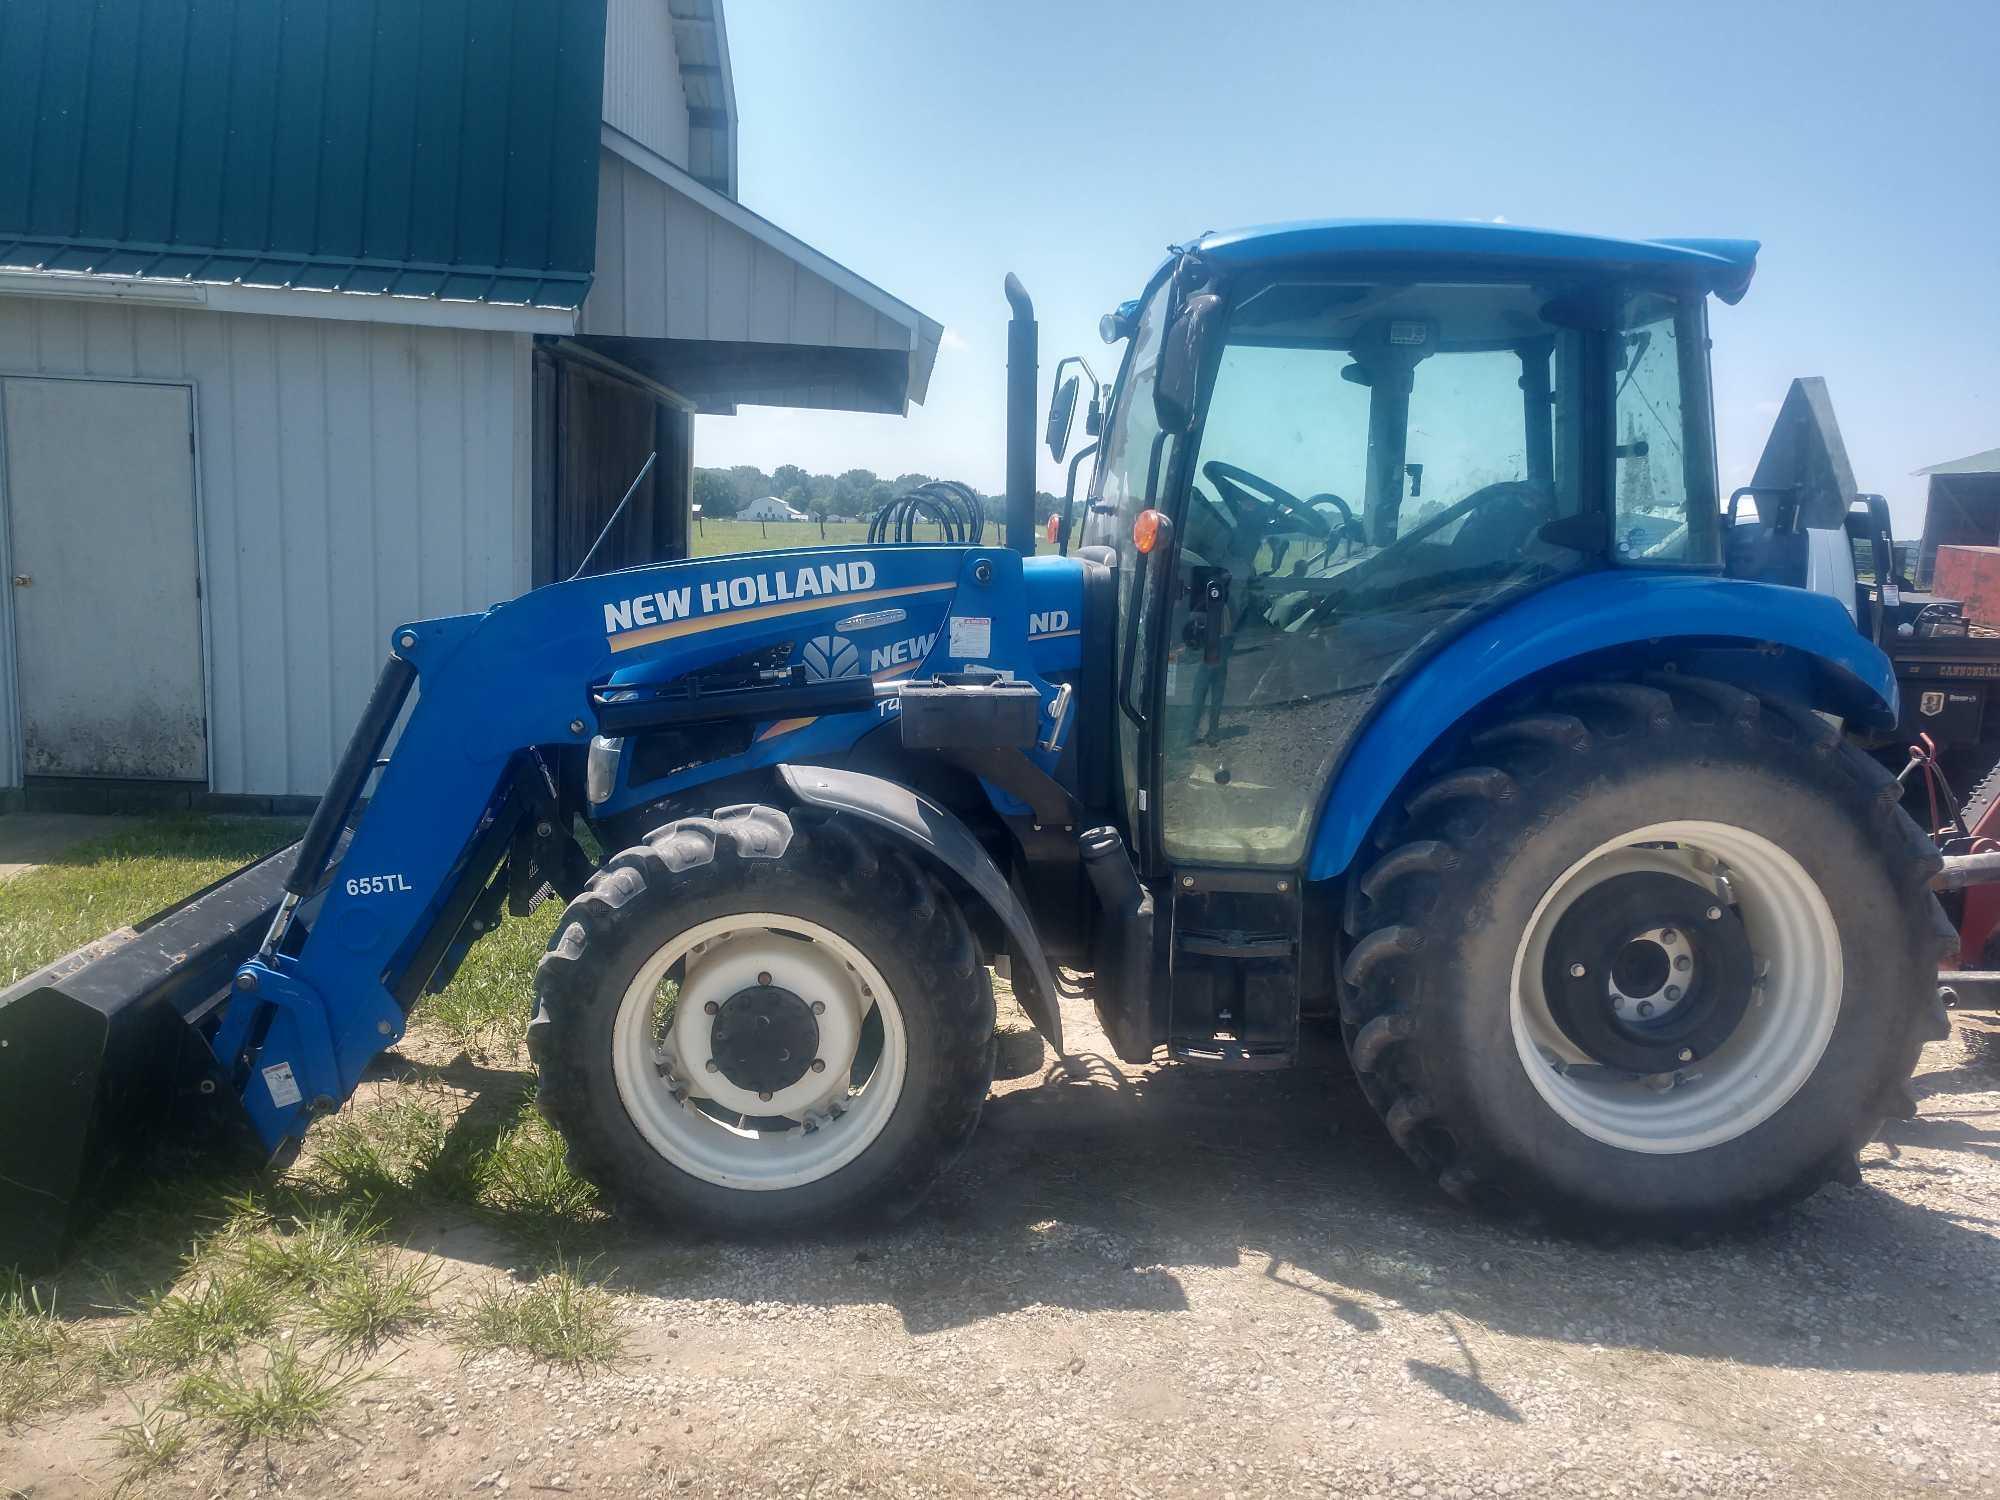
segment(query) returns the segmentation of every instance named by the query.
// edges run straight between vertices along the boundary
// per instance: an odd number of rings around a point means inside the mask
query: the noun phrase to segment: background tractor
[[[1858,623],[1844,521],[1768,506],[1753,538],[1717,494],[1706,303],[1748,290],[1757,247],[1741,241],[1624,241],[1489,225],[1338,221],[1206,236],[1178,249],[1104,326],[1124,356],[1108,393],[1059,372],[1046,435],[1059,460],[1080,406],[1096,461],[1078,525],[1059,517],[1060,556],[1031,557],[1036,377],[1032,306],[1011,277],[1007,542],[986,546],[970,511],[956,545],[902,545],[888,523],[874,545],[687,560],[568,580],[476,614],[400,626],[364,717],[302,842],[144,925],[69,956],[0,998],[0,1261],[53,1258],[114,1166],[169,1132],[287,1149],[342,1100],[479,937],[553,893],[569,905],[527,993],[541,1098],[582,1170],[631,1213],[737,1231],[903,1212],[949,1164],[973,1132],[994,1068],[994,967],[1058,1055],[1065,1050],[1057,968],[1075,970],[1120,1058],[1242,1070],[1287,1066],[1307,1024],[1333,1024],[1395,1142],[1450,1194],[1577,1224],[1675,1233],[1748,1219],[1846,1176],[1944,1022],[1934,971],[1951,933],[1929,888],[1940,858],[1856,736],[1892,733],[1899,711],[1893,665]]]

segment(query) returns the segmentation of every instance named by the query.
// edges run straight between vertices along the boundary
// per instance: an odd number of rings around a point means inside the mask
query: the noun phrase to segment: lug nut
[[[1670,1002],[1677,1002],[1682,996],[1682,990],[1679,986],[1668,985],[1665,990],[1665,998]]]
[[[719,1006],[717,1002],[709,1001],[704,1004],[704,1013],[710,1015],[716,1015],[719,1011]]]
[[[1686,954],[1676,956],[1674,965],[1677,971],[1685,971],[1691,967],[1691,960]]]
[[[1587,970],[1585,965],[1580,962],[1570,964],[1569,971],[1571,977],[1580,979],[1586,976]]]
[[[1651,1001],[1642,1001],[1638,1003],[1637,1009],[1639,1014],[1642,1018],[1649,1017],[1653,1014],[1655,1008]]]
[[[1693,1049],[1684,1047],[1679,1051],[1678,1056],[1679,1060],[1684,1063],[1693,1061],[1696,1058]]]
[[[811,1071],[815,1073],[820,1073],[825,1071],[826,1067],[826,1063],[824,1059],[816,1058],[811,1062]]]
[[[705,1066],[706,1071],[713,1073],[719,1070],[719,1065],[715,1059],[712,1058],[706,1061]]]
[[[1711,921],[1715,921],[1720,919],[1722,915],[1722,909],[1718,906],[1712,906],[1707,909],[1705,915],[1707,920]]]
[[[812,1001],[811,1010],[814,1015],[820,1015],[824,1013],[826,1008],[824,1001]]]
[[[760,1091],[758,1096],[761,1102],[769,1102],[773,1096],[770,1091]]]
[[[760,971],[757,976],[757,981],[760,986],[766,987],[770,987],[772,982],[772,975],[767,971]]]
[[[1665,944],[1671,944],[1678,941],[1678,934],[1676,930],[1669,928],[1661,930],[1660,941]]]

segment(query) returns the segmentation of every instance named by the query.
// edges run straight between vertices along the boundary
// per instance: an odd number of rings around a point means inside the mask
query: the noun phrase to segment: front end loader
[[[546,586],[488,611],[397,628],[374,695],[302,842],[148,925],[71,956],[0,999],[0,1262],[51,1258],[140,1148],[200,1122],[279,1154],[340,1105],[480,937],[552,896],[568,906],[522,1000],[544,1109],[621,1212],[742,1232],[906,1212],[970,1139],[993,1072],[993,971],[1060,1055],[1066,967],[1122,1060],[1255,1070],[1293,1063],[1305,1026],[1336,1028],[1391,1137],[1448,1192],[1475,1205],[1672,1234],[1755,1218],[1854,1169],[1938,1027],[1936,854],[1852,736],[1893,729],[1899,708],[1892,665],[1827,586],[1745,577],[1724,536],[1708,389],[1708,303],[1747,291],[1757,247],[1733,241],[1633,242],[1495,226],[1337,221],[1207,236],[1178,249],[1103,327],[1124,356],[1110,390],[1059,374],[1046,437],[1059,462],[1080,404],[1096,461],[1085,494],[1050,518],[1055,555],[1032,556],[1033,306],[1011,277],[1007,545],[987,544],[977,508],[935,487],[876,522],[870,544],[665,562]],[[944,525],[946,544],[909,543],[915,518]]]

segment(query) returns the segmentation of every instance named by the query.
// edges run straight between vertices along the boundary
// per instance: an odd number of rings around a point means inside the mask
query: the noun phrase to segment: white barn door
[[[23,771],[30,775],[110,777],[206,782],[207,755],[189,390],[180,386],[101,381],[10,378],[0,382],[0,441],[4,470]]]

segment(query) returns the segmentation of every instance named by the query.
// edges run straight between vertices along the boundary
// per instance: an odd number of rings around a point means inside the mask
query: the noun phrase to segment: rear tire
[[[1951,934],[1928,884],[1939,856],[1899,806],[1895,781],[1817,716],[1713,681],[1668,675],[1562,689],[1474,734],[1417,785],[1375,834],[1382,855],[1357,878],[1342,1026],[1359,1079],[1399,1145],[1452,1195],[1488,1208],[1527,1208],[1569,1225],[1682,1234],[1753,1220],[1836,1179],[1857,1180],[1856,1154],[1888,1116],[1914,1113],[1907,1083],[1923,1043],[1949,1030],[1936,994],[1936,961]]]
[[[733,1233],[816,1227],[838,1220],[894,1218],[910,1210],[969,1142],[993,1074],[994,1000],[966,922],[948,895],[904,853],[840,817],[810,821],[767,806],[741,806],[667,824],[609,861],[571,905],[537,971],[538,1012],[529,1039],[541,1073],[540,1104],[568,1140],[572,1165],[624,1211]]]

